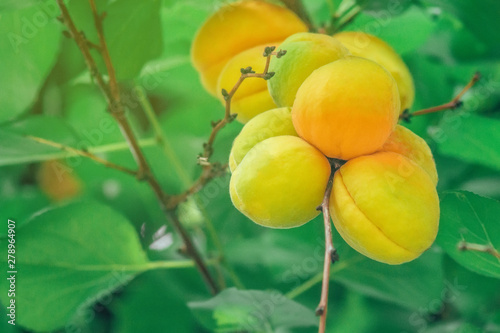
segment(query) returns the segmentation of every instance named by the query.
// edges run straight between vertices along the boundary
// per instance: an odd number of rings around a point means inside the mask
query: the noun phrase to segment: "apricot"
[[[400,104],[397,86],[393,78],[383,67],[372,61],[363,58],[349,56],[321,67],[316,70],[306,79],[298,90],[292,110],[292,120],[298,135],[329,157],[346,160],[359,156],[373,153],[381,148],[395,128],[399,116]]]
[[[283,40],[294,33],[308,31],[307,26],[290,10],[282,6],[259,0],[243,0],[224,6],[206,20],[197,33],[191,46],[191,59],[194,66],[200,74],[201,82],[208,92],[214,95],[220,94],[216,89],[218,76],[226,64],[232,57],[249,48],[267,43]]]
[[[266,80],[259,78],[247,78],[241,84],[231,100],[231,114],[237,114],[236,120],[245,123],[258,114],[276,107],[276,106],[268,90]],[[266,59],[263,54],[266,45],[259,45],[259,46],[246,50],[233,57],[226,65],[220,74],[217,85],[217,92],[224,88],[229,92],[237,82],[241,75],[241,68],[245,68],[249,66],[258,73],[262,73],[265,67]],[[224,97],[220,93],[219,98],[224,105],[225,103]],[[280,43],[270,43],[277,46]]]
[[[401,104],[401,112],[412,106],[414,100],[415,90],[412,76],[408,68],[402,59],[391,46],[379,38],[375,36],[362,32],[341,32],[333,36],[348,48],[353,55],[369,59],[379,64],[388,70],[396,81],[398,86]]]
[[[346,242],[357,251],[372,259],[389,264],[399,264],[413,260],[431,246],[437,234],[439,221],[439,199],[433,183],[428,174],[414,162],[402,155],[391,152],[380,152],[375,154],[356,158],[347,162],[335,173],[333,187],[330,200],[330,209],[335,227]]]
[[[302,225],[314,218],[320,213],[315,208],[321,204],[325,189],[331,170],[329,162],[324,155],[308,143],[296,136],[275,136],[267,139],[255,145],[247,154],[232,174],[230,182],[230,195],[234,206],[251,220],[260,225],[273,228],[290,228]]]
[[[308,33],[297,33],[287,38],[278,48],[282,50],[286,50],[286,56],[282,58],[272,58],[269,70],[276,73],[272,79],[268,81],[269,91],[277,106],[292,106],[298,89],[304,81],[315,69],[346,56],[349,52],[343,45],[334,38],[324,34]]]
[[[60,201],[72,198],[80,194],[82,190],[81,180],[75,175],[73,170],[67,166],[67,165],[64,161],[54,160],[50,160],[41,163],[40,168],[37,173],[37,181],[39,186],[43,193],[53,201]]]
[[[229,164],[231,172],[239,165],[247,153],[257,144],[271,137],[286,135],[297,136],[297,134],[293,126],[290,108],[277,108],[261,113],[245,124],[240,133],[235,139],[231,151]]]
[[[401,125],[397,125],[395,131],[390,135],[388,140],[384,144],[380,151],[393,152],[400,154],[408,158],[424,169],[428,174],[435,185],[437,185],[438,180],[438,176],[434,159],[430,148],[427,144],[426,141],[419,136],[415,134],[410,130]]]

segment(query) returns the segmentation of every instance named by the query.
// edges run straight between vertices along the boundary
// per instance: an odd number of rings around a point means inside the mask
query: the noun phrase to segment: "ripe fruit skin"
[[[260,114],[248,122],[243,128],[238,136],[234,140],[230,155],[230,160],[229,164],[231,172],[239,165],[247,153],[258,143],[272,137],[285,135],[298,136],[293,126],[290,108],[285,107],[269,110]]]
[[[299,89],[292,110],[292,120],[298,135],[330,157],[347,160],[355,157],[372,153],[380,149],[394,129],[398,120],[400,107],[398,92],[396,83],[389,73],[381,66],[367,59],[356,57],[346,57],[321,67],[316,70],[307,78]]]
[[[277,48],[288,51],[283,58],[275,58],[271,59],[269,71],[276,73],[274,77],[268,81],[269,90],[277,106],[283,107],[284,106],[292,107],[297,91],[306,78],[316,69],[331,62],[339,59],[349,54],[349,51],[339,42],[336,39],[324,34],[306,33],[298,33],[289,37]]]
[[[251,149],[231,176],[230,185],[230,191],[231,199],[235,207],[254,222],[263,226],[274,228],[288,228],[300,226],[309,221],[320,213],[315,209],[321,203],[331,169],[328,160],[316,149],[298,137],[292,136],[279,136],[272,137],[257,144]]]
[[[231,114],[238,114],[236,119],[241,122],[245,123],[260,113],[275,108],[276,106],[268,90],[266,81],[260,78],[247,78],[241,84],[231,100]],[[266,59],[263,55],[263,51],[267,44],[264,44],[244,51],[235,56],[229,61],[221,72],[217,85],[217,92],[224,88],[229,92],[237,82],[241,75],[240,69],[250,66],[255,72],[260,73],[264,70]],[[226,104],[222,94],[219,94],[219,98],[223,104]],[[279,45],[279,42],[273,42],[268,45]]]
[[[433,183],[427,173],[414,162],[401,155],[391,152],[381,152],[372,155],[360,157],[349,161],[338,170],[335,175],[330,203],[332,218],[336,228],[347,243],[357,251],[375,260],[390,264],[399,264],[413,260],[431,246],[437,234],[439,221],[439,200]]]
[[[296,32],[307,31],[307,26],[291,11],[284,7],[258,0],[243,0],[224,6],[205,21],[197,33],[192,44],[191,55],[192,63],[200,74],[202,83],[206,90],[213,95],[217,95],[216,87],[219,74],[227,62],[235,55],[249,48],[271,42],[283,40]]]
[[[430,148],[422,138],[403,126],[397,125],[395,130],[384,144],[380,151],[393,152],[400,154],[408,158],[417,164],[426,171],[435,185],[437,185],[438,180],[438,176],[434,159]]]
[[[377,37],[363,32],[342,32],[333,36],[339,40],[342,44],[346,46],[353,55],[369,59],[381,65],[389,71],[397,83],[401,102],[401,112],[412,106],[414,100],[415,90],[413,80],[410,72],[408,68],[401,58],[391,46]]]

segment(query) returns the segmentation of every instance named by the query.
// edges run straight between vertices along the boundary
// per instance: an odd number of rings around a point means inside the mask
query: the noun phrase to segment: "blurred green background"
[[[39,331],[76,332],[275,332],[317,332],[314,310],[319,300],[323,254],[323,227],[320,217],[298,229],[274,230],[257,226],[233,208],[228,193],[229,175],[215,180],[180,207],[180,218],[205,257],[225,259],[210,266],[230,289],[212,299],[195,268],[182,256],[182,243],[165,219],[149,187],[134,178],[80,157],[65,158],[65,152],[35,143],[25,135],[33,135],[75,147],[90,149],[110,161],[133,168],[135,164],[99,90],[93,83],[74,41],[64,36],[55,0],[0,1],[0,210],[3,219],[0,230],[1,260],[0,331],[5,333]],[[365,31],[377,35],[394,47],[407,63],[416,83],[416,101],[411,111],[445,103],[461,90],[477,70],[484,78],[464,97],[462,109],[414,118],[407,126],[428,141],[436,159],[443,216],[437,243],[418,260],[399,266],[383,265],[359,255],[334,234],[341,260],[333,266],[327,332],[500,332],[500,261],[487,254],[463,254],[453,245],[464,236],[500,248],[500,48],[500,2],[496,0],[308,0],[303,2],[316,25],[322,25],[343,8],[358,6],[363,10],[345,29]],[[193,36],[207,16],[229,1],[205,0],[99,0],[98,9],[108,12],[104,24],[111,55],[122,87],[130,121],[162,186],[170,193],[180,193],[192,183],[201,171],[196,159],[211,130],[210,122],[223,117],[223,105],[204,91],[188,56]],[[15,328],[6,321],[6,219],[17,221],[18,292],[20,297]],[[67,1],[71,15],[90,41],[98,41],[87,0]],[[234,122],[224,129],[216,141],[214,160],[226,163],[232,142],[243,125]],[[145,111],[152,109],[166,137],[166,145],[159,145]],[[79,263],[117,264],[122,268],[90,271],[77,268]],[[38,236],[49,251],[42,256],[35,246],[25,246]],[[150,263],[182,260],[186,267],[156,266]],[[60,207],[48,214],[29,217],[49,207]],[[55,261],[55,265],[36,266],[41,259]]]

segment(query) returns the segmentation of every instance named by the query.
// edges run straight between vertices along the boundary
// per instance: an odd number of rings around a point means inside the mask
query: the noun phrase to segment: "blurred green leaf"
[[[60,143],[66,145],[71,145],[77,142],[78,136],[75,130],[65,121],[60,118],[37,115],[33,115],[18,121],[6,124],[0,127],[3,129],[23,136],[34,136]]]
[[[447,256],[444,261],[445,265],[446,283],[448,292],[446,294],[444,299],[452,306],[460,312],[461,317],[472,322],[479,323],[484,323],[489,319],[490,315],[497,312],[498,301],[500,298],[500,280],[493,278],[487,277],[477,274],[461,265]]]
[[[496,169],[500,169],[500,133],[497,128],[500,128],[500,120],[488,118],[464,112],[452,114],[450,111],[442,120],[439,127],[436,127],[431,130],[431,136],[437,144],[437,148],[440,153],[467,161],[473,163],[478,163]]]
[[[425,333],[483,333],[485,332],[482,328],[477,326],[474,324],[459,320],[455,321],[446,323],[438,323],[434,325],[430,326],[426,329],[421,332]]]
[[[88,147],[119,142],[123,141],[123,137],[115,120],[107,110],[107,104],[97,87],[85,84],[78,84],[65,87],[63,95],[63,102],[65,106],[65,119],[75,130],[81,139],[77,144],[82,147]]]
[[[497,33],[500,28],[500,24],[498,20],[500,13],[500,3],[496,0],[482,0],[478,1],[460,0],[424,0],[422,1],[430,7],[437,7],[444,11],[452,13],[457,16],[470,31],[479,39],[491,48],[498,56],[500,53],[500,35]]]
[[[148,261],[134,230],[127,220],[119,213],[101,204],[95,203],[75,203],[66,206],[42,212],[16,231],[15,237],[16,253],[16,270],[20,272],[16,282],[16,307],[19,323],[28,328],[39,331],[53,330],[66,324],[71,325],[71,320],[77,311],[90,305],[107,295],[118,286],[128,281],[135,274],[144,270]],[[8,281],[4,270],[0,284],[3,290],[8,290]],[[8,303],[7,293],[3,293],[0,297],[4,305]],[[1,239],[0,244],[2,248],[7,248],[8,239]],[[7,268],[6,255],[1,260]]]
[[[161,54],[162,46],[160,15],[161,0],[144,0],[139,2],[135,0],[120,0],[112,2],[106,10],[107,14],[104,24],[104,28],[111,58],[116,70],[117,78],[120,80],[133,78],[137,76],[146,62],[157,57]]]
[[[440,300],[441,295],[443,288],[443,272],[441,262],[442,255],[438,252],[432,249],[427,251],[420,257],[411,262],[400,265],[389,265],[377,262],[367,258],[359,254],[350,254],[341,248],[338,249],[341,260],[339,264],[344,260],[352,262],[354,258],[359,257],[358,261],[333,274],[333,279],[363,294],[400,305],[410,309],[427,308],[431,302],[436,299]],[[340,242],[336,240],[336,245]]]
[[[459,243],[463,241],[470,243],[493,247],[496,251],[500,251],[500,225],[497,220],[500,215],[500,203],[495,200],[482,197],[469,192],[461,191],[455,192],[446,192],[441,195],[441,223],[439,233],[437,239],[437,243],[456,261],[467,268],[477,273],[492,277],[500,278],[500,260],[491,254],[475,251],[460,251],[458,248]]]
[[[0,211],[4,212],[3,217],[16,221],[16,227],[19,227],[28,221],[30,216],[34,213],[49,205],[49,201],[47,197],[41,193],[41,191],[32,187],[23,188],[18,189],[12,196],[3,196],[0,205]],[[0,238],[5,237],[8,232],[7,224],[4,224],[0,229]]]
[[[54,18],[58,13],[52,0],[46,0],[37,5],[17,10],[4,12],[0,16],[0,84],[2,91],[0,98],[0,123],[13,119],[26,111],[34,102],[38,93],[56,60],[60,42],[61,32],[60,27]]]
[[[113,332],[122,333],[153,332],[194,332],[195,325],[193,316],[186,304],[179,291],[171,282],[170,276],[166,276],[163,272],[157,271],[142,274],[124,288],[123,292],[110,305],[110,309],[113,316]]]
[[[191,302],[188,304],[197,318],[203,325],[212,330],[219,332],[231,332],[237,330],[246,330],[252,332],[274,332],[280,328],[301,327],[313,327],[317,326],[317,319],[313,311],[293,301],[288,299],[283,295],[275,291],[268,292],[256,290],[238,290],[235,288],[230,288],[225,290],[210,300],[197,302]]]
[[[425,43],[434,29],[435,24],[427,13],[418,7],[413,6],[406,10],[406,8],[400,2],[398,6],[392,6],[388,9],[379,10],[366,14],[362,12],[350,25],[348,25],[346,30],[353,31],[361,31],[375,35],[385,41],[395,49],[397,53],[401,54],[410,53]],[[416,25],[420,28],[415,29]]]

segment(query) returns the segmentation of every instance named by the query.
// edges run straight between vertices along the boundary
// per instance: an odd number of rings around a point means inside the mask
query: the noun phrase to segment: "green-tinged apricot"
[[[328,160],[316,149],[303,140],[295,136],[277,136],[265,140],[255,145],[247,154],[232,174],[230,182],[230,193],[232,201],[235,207],[254,222],[263,226],[274,228],[288,228],[300,226],[309,221],[320,213],[315,209],[321,203],[331,169]]]
[[[297,32],[307,31],[307,26],[291,11],[285,7],[259,0],[244,0],[225,5],[206,20],[195,36],[191,50],[192,63],[199,73],[203,84],[207,91],[214,95],[220,94],[216,90],[217,82],[220,72],[232,57],[245,50],[263,44],[282,40]]]
[[[399,116],[400,104],[396,82],[392,77],[383,67],[372,61],[363,58],[349,56],[321,67],[314,71],[304,82],[299,89],[292,110],[292,120],[298,135],[329,157],[347,160],[355,157],[372,153],[380,149],[395,128]]]
[[[298,136],[294,128],[291,117],[291,109],[286,107],[269,110],[258,115],[248,122],[245,125],[238,136],[234,140],[230,155],[229,164],[231,172],[233,172],[243,159],[248,152],[258,143],[272,137],[285,135]]]
[[[231,100],[231,114],[237,113],[237,121],[245,123],[258,114],[276,107],[275,103],[269,93],[266,80],[259,78],[247,78],[241,84]],[[217,92],[224,88],[229,92],[240,78],[241,74],[241,68],[252,67],[253,71],[258,73],[262,73],[265,67],[266,59],[263,54],[266,45],[259,45],[259,46],[246,50],[233,57],[226,65],[220,74],[217,85]],[[219,98],[224,105],[225,103],[224,98],[221,93]],[[280,43],[270,43],[270,45],[277,45]]]
[[[413,105],[415,90],[413,80],[410,71],[402,59],[391,46],[379,38],[363,32],[342,32],[333,36],[348,48],[353,55],[362,57],[376,62],[388,70],[396,81],[398,86],[401,103],[401,112]]]
[[[297,33],[287,38],[278,48],[282,50],[286,50],[286,56],[279,58],[272,58],[269,71],[276,73],[274,77],[268,81],[268,86],[271,95],[278,106],[292,106],[298,89],[304,81],[315,69],[346,56],[349,52],[343,45],[334,38],[324,34],[308,33]]]
[[[430,148],[427,144],[425,140],[408,129],[400,125],[397,125],[395,131],[390,136],[383,146],[379,151],[394,152],[403,155],[416,163],[426,171],[435,185],[437,185],[438,180],[438,176],[434,159]]]
[[[375,154],[356,158],[349,161],[336,172],[330,202],[332,218],[336,228],[346,242],[357,251],[375,260],[390,264],[399,264],[413,260],[431,246],[437,234],[439,221],[439,199],[433,183],[428,174],[415,163],[402,155],[391,152],[380,152]]]

